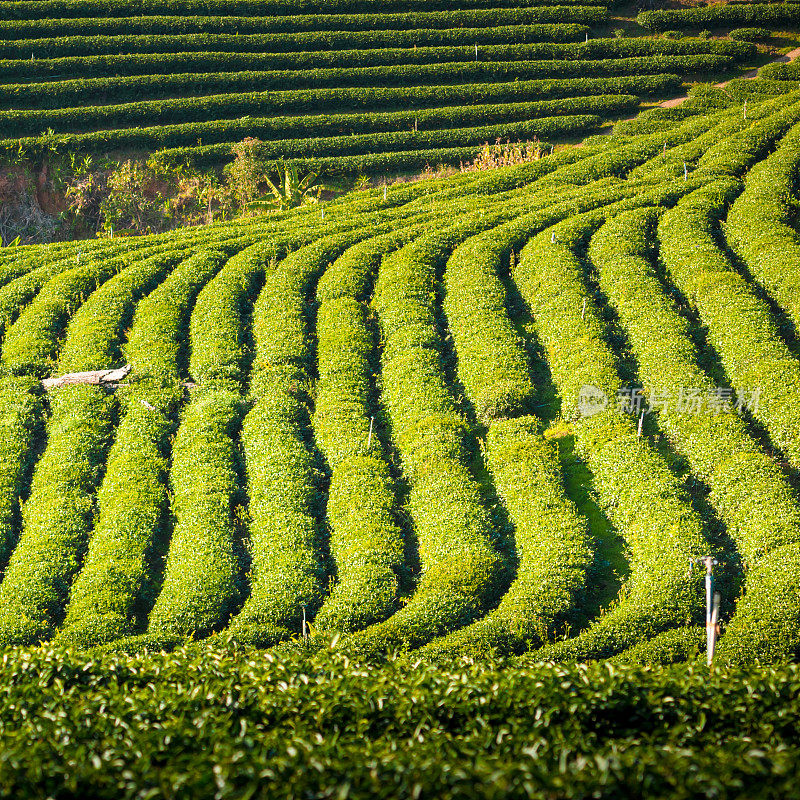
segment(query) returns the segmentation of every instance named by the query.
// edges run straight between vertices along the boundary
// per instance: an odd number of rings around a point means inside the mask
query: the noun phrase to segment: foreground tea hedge
[[[303,657],[276,657],[240,650],[193,648],[139,657],[82,655],[53,649],[6,651],[1,655],[5,680],[0,691],[0,789],[19,798],[66,795],[102,798],[181,797],[304,797],[393,798],[404,796],[463,798],[552,797],[570,798],[636,796],[645,785],[648,797],[730,796],[729,791],[766,797],[791,797],[797,778],[800,675],[796,666],[708,671],[684,666],[648,669],[609,665],[561,667],[540,664],[523,667],[497,661],[443,665],[392,659],[377,668],[324,652],[310,662]],[[38,713],[19,715],[20,708],[36,708]]]

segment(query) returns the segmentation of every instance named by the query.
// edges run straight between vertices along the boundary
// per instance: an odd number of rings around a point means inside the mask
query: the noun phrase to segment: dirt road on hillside
[[[769,62],[769,64],[780,63],[788,63],[800,57],[800,48],[796,48],[787,54],[779,57]],[[688,95],[678,97],[669,99],[660,103],[658,107],[669,108],[677,107],[688,99]],[[758,77],[761,68],[756,68],[739,77],[745,79],[753,79]],[[723,88],[729,84],[730,80],[715,84],[716,87]]]

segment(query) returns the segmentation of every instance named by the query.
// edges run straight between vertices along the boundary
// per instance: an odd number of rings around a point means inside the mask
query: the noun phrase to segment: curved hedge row
[[[48,444],[34,472],[31,493],[23,509],[23,530],[0,590],[10,594],[9,602],[2,605],[2,636],[5,642],[32,642],[51,636],[64,606],[71,581],[80,566],[94,520],[95,497],[114,430],[117,400],[103,388],[92,386],[69,386],[56,390],[51,402],[52,414],[47,428]],[[128,255],[128,265],[90,296],[68,325],[65,343],[57,365],[57,373],[111,367],[118,358],[123,329],[138,298],[156,284],[180,259],[180,236],[176,245],[161,245],[167,252],[153,256],[146,252]],[[33,337],[35,347],[23,366],[38,376],[48,372],[57,341],[45,348],[40,344],[61,332],[52,320],[60,323],[83,299],[81,292],[93,288],[79,268],[80,285],[60,284],[60,292],[49,294],[38,307],[47,311],[44,326],[34,324]],[[37,324],[38,318],[31,314],[28,319]],[[11,362],[19,369],[21,362]]]
[[[223,389],[198,387],[192,391],[192,397],[183,414],[174,442],[169,479],[172,492],[171,511],[175,519],[164,569],[163,582],[149,617],[148,633],[180,637],[206,634],[222,626],[239,599],[239,565],[235,548],[236,531],[233,507],[238,487],[235,438],[242,413],[242,399],[239,393]]]
[[[236,93],[162,100],[148,100],[132,103],[35,111],[0,111],[7,122],[17,121],[19,131],[30,130],[59,129],[78,120],[86,127],[137,124],[153,119],[161,123],[203,121],[215,116],[230,118],[234,115],[287,110],[291,112],[336,109],[340,114],[343,109],[374,109],[423,108],[458,103],[507,102],[620,93],[643,95],[667,91],[678,86],[680,79],[675,74],[631,75],[607,78],[572,78],[491,83],[416,87],[305,89],[270,92]]]
[[[795,211],[793,196],[800,164],[800,124],[783,138],[777,151],[759,163],[746,175],[744,191],[735,199],[728,213],[725,229],[727,240],[746,265],[750,274],[788,315],[796,329],[800,331],[800,237],[792,224]]]
[[[755,601],[762,614],[757,625],[759,639],[772,642],[768,649],[751,649],[750,660],[766,655],[775,656],[782,646],[784,655],[792,654],[795,644],[781,632],[796,630],[800,604],[792,615],[788,607],[789,587],[784,585],[777,595],[751,597],[751,583],[762,584],[761,572],[774,569],[772,554],[800,544],[800,508],[793,490],[773,460],[761,449],[732,408],[711,414],[708,407],[695,409],[697,401],[706,406],[714,402],[715,390],[711,380],[697,365],[697,353],[685,322],[670,304],[648,260],[650,249],[648,241],[660,214],[650,209],[625,213],[607,222],[593,238],[588,254],[598,271],[601,288],[617,311],[636,355],[643,387],[654,397],[664,398],[665,406],[658,411],[658,421],[675,446],[689,461],[693,473],[710,488],[709,498],[737,547],[746,568],[746,601],[740,602],[738,611],[747,614],[747,605]],[[737,638],[752,635],[736,614],[725,639],[727,648]],[[776,616],[764,618],[763,611],[777,606],[786,617],[779,624]],[[684,408],[679,407],[680,397],[691,398]]]
[[[784,23],[797,23],[798,9],[790,3],[749,3],[735,4],[731,3],[683,9],[646,11],[639,14],[636,21],[643,27],[655,31],[686,28],[719,27],[743,23],[752,23],[775,26]]]
[[[528,7],[388,13],[326,14],[237,17],[229,14],[217,16],[172,16],[90,17],[55,19],[48,18],[31,21],[0,21],[0,35],[6,42],[22,39],[29,41],[46,38],[68,38],[72,36],[144,36],[210,34],[246,35],[253,33],[295,33],[309,31],[356,31],[426,29],[451,29],[469,26],[478,28],[565,22],[597,24],[607,20],[608,12],[606,6],[573,3],[565,5],[546,5]]]
[[[82,570],[74,582],[64,624],[57,638],[85,646],[106,643],[133,633],[143,623],[142,612],[153,602],[142,602],[152,563],[152,555],[158,536],[163,536],[166,525],[169,437],[175,430],[174,419],[184,391],[175,386],[182,373],[180,331],[188,320],[189,310],[199,290],[220,268],[225,258],[220,252],[209,251],[190,257],[177,266],[168,279],[138,305],[126,351],[127,360],[133,365],[132,386],[120,392],[124,413],[108,457],[107,471],[98,493],[98,515]]]
[[[741,189],[740,181],[725,180],[712,183],[688,196],[662,218],[657,231],[662,257],[671,278],[708,328],[708,340],[718,354],[730,381],[739,396],[748,396],[755,391],[760,392],[754,415],[766,428],[772,439],[793,465],[800,465],[800,408],[795,400],[800,387],[800,366],[779,335],[767,304],[755,294],[740,275],[732,269],[731,263],[719,246],[717,225],[726,208]]]
[[[632,572],[620,603],[601,616],[587,631],[574,639],[542,648],[536,655],[545,659],[606,657],[627,648],[643,637],[652,636],[667,628],[686,624],[697,616],[701,600],[694,581],[686,576],[687,559],[709,548],[700,519],[685,496],[680,480],[672,473],[661,455],[645,440],[638,437],[634,421],[618,412],[614,404],[623,386],[610,351],[604,340],[603,326],[592,298],[585,292],[581,277],[582,267],[576,251],[611,210],[602,210],[561,223],[535,236],[523,249],[514,278],[534,317],[536,329],[547,354],[551,372],[562,399],[562,415],[572,420],[578,447],[594,477],[596,491],[609,516],[629,545]],[[587,385],[605,394],[609,405],[598,407],[597,413],[579,412],[579,397]],[[632,202],[645,205],[648,196],[641,195]]]
[[[31,256],[21,268],[21,274],[13,278],[0,289],[0,341],[11,325],[15,323],[25,308],[51,280],[62,273],[76,269],[82,264],[92,263],[97,260],[108,260],[125,253],[132,253],[141,249],[142,244],[119,240],[105,247],[87,247],[85,252],[81,249],[77,253],[50,259]]]
[[[144,14],[225,14],[241,16],[285,15],[299,12],[327,14],[334,13],[364,13],[389,10],[406,11],[434,9],[447,11],[452,8],[451,0],[332,0],[241,0],[185,0],[179,6],[172,0],[142,0],[138,3],[131,0],[6,0],[0,12],[0,19],[41,19],[57,17],[70,18],[105,15],[110,16],[136,16]],[[461,5],[471,9],[517,7],[519,0],[460,0]],[[585,4],[585,0],[545,0],[537,5],[556,5]],[[596,0],[593,5],[606,5]]]
[[[789,63],[777,63],[767,64],[759,70],[759,77],[763,79],[782,81],[793,81],[800,80],[800,61],[795,60]]]
[[[375,303],[384,339],[382,358],[382,399],[410,489],[408,505],[419,550],[422,573],[417,589],[409,603],[389,619],[351,637],[350,646],[369,653],[419,645],[474,620],[498,594],[505,572],[500,556],[493,546],[493,527],[470,468],[470,433],[445,381],[433,299],[437,271],[452,248],[467,236],[487,227],[502,211],[494,211],[491,215],[473,214],[443,231],[423,236],[383,260],[378,276]]]
[[[317,138],[304,138],[260,142],[256,148],[259,156],[267,160],[324,158],[328,159],[377,153],[390,154],[394,151],[435,149],[444,147],[461,148],[499,140],[524,140],[557,137],[599,126],[602,120],[598,115],[568,115],[477,127],[463,127],[431,131],[405,131]],[[93,134],[42,137],[33,139],[14,140],[18,147],[34,149],[65,144],[74,152],[105,151],[109,148],[131,148],[150,145],[158,147],[162,129],[157,128],[131,132],[115,130]],[[226,144],[202,148],[205,153],[217,152],[230,156],[232,145],[241,138],[242,130],[250,128],[247,124],[235,123],[231,126],[221,124],[212,131],[211,139],[221,138]],[[192,139],[191,135],[182,134],[178,140]],[[0,149],[10,141],[0,142]]]
[[[12,80],[22,78],[26,82],[36,78],[84,78],[203,72],[221,72],[385,66],[469,61],[475,58],[474,45],[405,48],[388,46],[376,49],[282,52],[178,52],[67,57],[34,60],[21,58],[0,60],[0,72],[4,77],[4,97],[13,97]],[[625,57],[714,54],[749,60],[756,52],[753,44],[725,40],[685,39],[676,40],[639,38],[623,39],[614,38],[562,43],[557,41],[528,44],[484,44],[479,49],[479,61],[506,61],[560,59],[580,60]],[[759,73],[766,77],[767,66]]]
[[[20,499],[28,472],[34,460],[33,452],[35,439],[40,433],[41,420],[44,415],[43,401],[37,381],[27,378],[6,377],[0,380],[0,566],[4,566],[17,542],[20,526]]]
[[[453,252],[445,273],[445,307],[458,357],[458,375],[479,419],[488,425],[486,457],[500,496],[515,527],[514,539],[519,561],[515,579],[495,610],[476,622],[426,646],[422,652],[439,658],[485,654],[491,650],[509,653],[537,647],[552,639],[558,624],[566,622],[579,604],[591,559],[584,520],[578,517],[572,503],[564,497],[561,473],[552,448],[542,440],[538,422],[534,417],[503,418],[523,414],[534,394],[521,341],[508,319],[505,307],[505,291],[498,277],[502,260],[530,234],[577,212],[581,205],[603,204],[614,190],[605,182],[581,196],[565,187],[559,195],[560,204],[549,202],[550,190],[531,198],[533,207],[546,206],[467,241]],[[591,175],[590,160],[572,171]]]
[[[590,34],[587,26],[575,23],[552,24],[499,26],[491,28],[474,28],[349,31],[236,35],[193,34],[189,35],[66,37],[9,41],[0,43],[0,58],[45,58],[117,54],[121,51],[133,53],[210,52],[292,52],[306,50],[349,50],[360,47],[403,47],[449,45],[466,45],[502,43],[549,42],[576,42]]]
[[[330,549],[336,572],[336,584],[313,622],[318,630],[351,632],[386,618],[398,607],[399,578],[405,570],[404,560],[405,540],[396,516],[397,490],[375,425],[376,409],[373,404],[373,360],[374,337],[367,324],[368,311],[361,299],[366,297],[381,260],[422,232],[422,226],[409,225],[400,232],[385,234],[350,248],[327,269],[317,288],[317,299],[322,301],[317,314],[318,377],[313,425],[316,441],[331,470],[327,515],[330,528]]]
[[[193,95],[210,95],[221,92],[234,93],[311,89],[358,87],[362,89],[384,87],[405,87],[421,85],[444,85],[473,82],[497,84],[510,81],[707,72],[719,70],[735,62],[732,56],[717,54],[696,54],[564,60],[558,59],[544,61],[456,62],[416,65],[251,72],[177,73],[166,76],[144,76],[83,79],[0,86],[0,102],[11,107],[11,111],[0,112],[0,134],[7,135],[9,125],[18,136],[42,131],[43,122],[64,120],[66,126],[77,127],[83,120],[75,106],[101,105],[112,96],[116,105],[126,102]],[[29,109],[58,109],[60,114],[31,113]]]
[[[347,248],[369,235],[353,221],[344,223],[353,230],[325,237],[291,254],[271,273],[256,303],[254,320],[255,358],[249,388],[255,404],[244,421],[243,442],[251,522],[249,543],[252,561],[250,595],[228,630],[233,637],[267,646],[302,633],[302,615],[312,616],[322,603],[326,564],[322,551],[321,532],[316,518],[318,485],[314,455],[305,438],[309,423],[303,384],[308,380],[309,354],[305,315],[306,294],[312,281]]]
[[[94,497],[112,433],[115,400],[98,387],[72,386],[59,390],[50,400],[51,416],[47,426],[48,445],[34,472],[30,496],[22,508],[23,526],[19,541],[10,558],[0,589],[0,641],[4,644],[34,644],[51,637],[66,600],[70,584],[80,564],[94,517]]]
[[[72,149],[78,149],[92,143],[112,143],[117,147],[166,148],[188,143],[241,140],[249,135],[266,140],[374,133],[417,128],[423,130],[483,124],[504,123],[563,115],[596,114],[612,114],[635,109],[639,99],[632,94],[575,97],[520,103],[442,107],[409,111],[371,112],[360,114],[327,114],[268,117],[223,120],[119,129],[109,132],[103,131],[70,136],[68,140]],[[8,265],[9,280],[31,269],[29,259],[16,266]],[[26,147],[25,138],[16,141],[18,146]]]

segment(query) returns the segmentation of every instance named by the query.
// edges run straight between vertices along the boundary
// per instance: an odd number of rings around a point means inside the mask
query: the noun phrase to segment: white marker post
[[[373,431],[374,417],[370,416],[370,424],[368,440],[368,451],[371,446],[371,442]]]
[[[719,610],[721,599],[720,594],[714,591],[714,584],[713,567],[720,563],[712,556],[704,556],[694,559],[690,559],[690,574],[693,563],[703,564],[706,568],[705,580],[706,600],[706,626],[707,648],[707,665],[710,669],[712,665],[716,641],[719,634]]]

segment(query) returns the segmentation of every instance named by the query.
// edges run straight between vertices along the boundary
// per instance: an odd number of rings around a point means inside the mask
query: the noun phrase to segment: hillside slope
[[[531,3],[467,0],[426,4],[415,2],[286,4],[281,2],[76,2],[72,0],[13,0],[0,4],[0,147],[11,157],[37,157],[43,152],[141,154],[164,150],[162,164],[216,165],[229,159],[231,144],[250,136],[263,140],[263,157],[292,159],[336,172],[390,172],[468,160],[484,142],[572,139],[610,119],[628,116],[644,99],[674,95],[687,77],[719,74],[753,60],[756,48],[750,43],[719,39],[609,38],[617,22],[604,4],[573,1]]]
[[[800,455],[797,179],[800,160],[800,92],[698,114],[659,121],[657,133],[602,137],[519,166],[362,192],[306,209],[156,236],[5,249],[0,254],[0,417],[3,421],[0,545],[6,564],[0,588],[0,641],[10,646],[48,640],[84,646],[161,646],[207,636],[272,647],[314,627],[316,644],[341,633],[340,648],[371,656],[406,647],[437,657],[532,651],[534,659],[687,658],[697,649],[704,604],[701,573],[687,574],[688,559],[716,554],[725,625],[718,656],[729,662],[792,658],[798,649],[800,509],[796,494]],[[43,392],[41,378],[127,365],[133,369],[122,386],[69,385]]]

